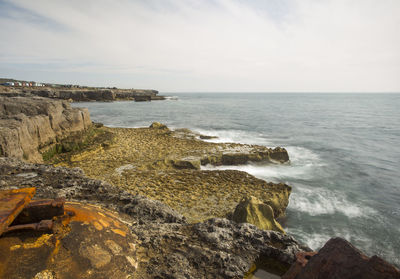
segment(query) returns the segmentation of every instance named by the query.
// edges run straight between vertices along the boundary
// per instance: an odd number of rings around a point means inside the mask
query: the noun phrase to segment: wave
[[[310,150],[302,147],[290,146],[286,148],[288,151],[290,160],[290,164],[281,165],[277,164],[254,164],[250,163],[245,165],[227,166],[221,166],[215,167],[210,165],[203,167],[203,169],[210,170],[216,169],[221,170],[238,170],[247,172],[261,179],[274,182],[288,182],[297,179],[311,179],[318,173],[318,169],[325,165],[318,155]]]
[[[302,243],[306,244],[309,247],[314,250],[317,250],[321,248],[332,236],[327,234],[317,233],[307,233],[303,230],[287,228],[285,228],[286,232],[291,235],[295,236],[296,239]]]
[[[321,188],[315,188],[295,187],[293,195],[291,195],[288,209],[300,212],[306,213],[312,216],[332,214],[341,213],[349,218],[364,217],[376,214],[375,210],[369,207],[363,206],[352,201],[347,198],[343,192],[333,191]]]
[[[309,233],[301,229],[292,228],[285,228],[287,233],[296,237],[296,239],[305,244],[313,250],[317,250],[321,248],[327,241],[333,237],[339,237],[343,238],[352,243],[363,243],[367,244],[371,242],[370,238],[362,234],[358,234],[356,235],[349,230],[345,229],[341,229],[333,230],[333,232],[331,228],[324,227],[321,231],[327,231],[331,232],[328,234],[313,232]]]
[[[246,131],[240,130],[209,130],[194,128],[193,130],[201,134],[218,137],[217,138],[206,140],[204,140],[208,142],[223,143],[232,143],[253,144],[264,145],[268,146],[272,146],[273,142],[264,136],[260,133]]]

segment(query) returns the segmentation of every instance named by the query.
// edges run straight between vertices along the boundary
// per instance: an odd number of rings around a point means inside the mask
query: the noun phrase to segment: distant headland
[[[38,96],[50,98],[67,100],[75,102],[94,101],[103,101],[107,102],[121,100],[144,101],[161,100],[165,100],[165,97],[158,95],[158,90],[148,89],[122,89],[114,87],[94,87],[69,84],[65,84],[43,83],[35,81],[18,80],[5,78],[0,78],[0,91],[2,96]]]

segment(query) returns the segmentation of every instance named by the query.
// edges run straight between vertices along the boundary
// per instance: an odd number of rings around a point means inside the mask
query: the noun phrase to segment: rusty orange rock
[[[23,188],[25,189],[6,190],[0,191],[0,235],[5,231],[23,209],[30,201],[34,195],[36,190],[35,188]]]

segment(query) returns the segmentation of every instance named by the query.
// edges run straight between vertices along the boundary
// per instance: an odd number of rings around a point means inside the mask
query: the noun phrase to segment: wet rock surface
[[[131,261],[137,264],[137,269],[132,273],[128,273],[135,278],[242,278],[244,273],[248,270],[255,260],[263,256],[287,266],[293,263],[297,252],[310,250],[300,245],[291,237],[277,232],[261,230],[250,224],[240,224],[224,219],[214,218],[201,223],[193,224],[188,224],[183,216],[160,202],[132,194],[105,182],[85,177],[80,169],[56,168],[44,165],[24,163],[15,159],[7,158],[0,158],[0,189],[19,188],[32,185],[37,187],[37,197],[46,198],[64,197],[68,200],[94,204],[111,209],[120,214],[124,221],[129,227],[135,242],[135,252],[131,255],[127,252],[126,256],[132,256],[131,260],[123,258],[128,267]],[[85,259],[85,267],[98,277],[87,278],[127,278],[114,274],[109,274],[107,270],[114,258],[113,254],[117,254],[127,246],[114,242],[106,241],[100,244],[96,242],[89,245],[84,241],[80,245],[68,248]],[[49,268],[43,266],[33,276],[49,276],[57,267]],[[52,263],[56,266],[65,263],[59,259]],[[24,173],[37,174],[37,176],[27,175],[20,175]]]

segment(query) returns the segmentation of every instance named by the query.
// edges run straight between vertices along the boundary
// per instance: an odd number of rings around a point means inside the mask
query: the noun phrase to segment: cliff
[[[130,89],[116,89],[94,88],[78,88],[56,87],[10,87],[0,86],[0,96],[36,96],[67,100],[71,100],[76,102],[89,101],[103,101],[128,100],[140,101],[163,100],[164,96],[158,96],[158,91],[154,90]]]
[[[91,124],[89,113],[87,109],[71,108],[68,102],[37,97],[0,97],[0,156],[13,157],[32,162],[42,162],[42,158],[39,149],[51,144],[73,132],[81,131],[89,127]]]

